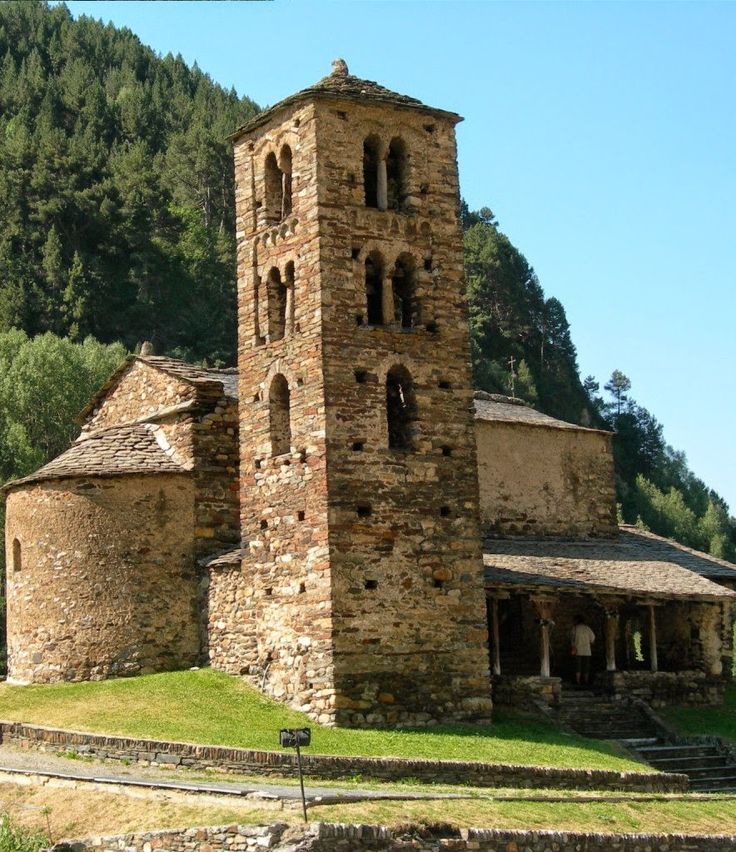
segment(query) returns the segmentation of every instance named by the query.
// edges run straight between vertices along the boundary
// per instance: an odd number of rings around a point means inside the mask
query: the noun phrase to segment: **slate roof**
[[[29,476],[7,483],[2,490],[37,482],[86,476],[112,476],[136,474],[162,474],[187,472],[186,468],[173,459],[173,453],[161,431],[151,424],[137,424],[113,427],[98,431],[89,436],[82,435],[68,450]]]
[[[516,423],[565,430],[610,434],[609,432],[566,422],[537,411],[522,400],[480,391],[476,391],[474,395],[475,418],[479,420],[510,423]]]
[[[238,548],[219,555],[212,559],[207,559],[203,560],[202,564],[209,568],[222,568],[232,566],[239,566],[247,553],[242,549]]]
[[[234,140],[243,134],[249,132],[266,123],[278,112],[302,101],[323,98],[338,100],[354,100],[362,102],[367,101],[405,109],[416,110],[448,118],[456,123],[463,119],[458,114],[425,105],[419,100],[390,90],[373,81],[362,79],[348,73],[347,65],[341,60],[334,60],[332,73],[312,85],[289,96],[255,116],[231,135],[229,139]]]
[[[587,594],[596,592],[627,597],[646,597],[656,599],[673,599],[706,600],[730,597],[736,598],[736,592],[708,580],[712,562],[723,572],[727,564],[701,553],[684,549],[667,540],[627,527],[622,529],[619,539],[577,541],[504,539],[484,541],[485,580],[487,585],[527,591],[548,591]],[[731,570],[736,580],[736,571]]]

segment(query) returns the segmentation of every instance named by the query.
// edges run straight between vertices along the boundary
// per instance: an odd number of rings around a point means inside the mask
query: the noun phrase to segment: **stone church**
[[[152,355],[130,357],[80,413],[81,435],[66,452],[32,475],[5,486],[9,679],[19,682],[95,679],[206,664],[251,679],[260,689],[329,725],[416,725],[441,720],[487,721],[496,702],[555,701],[569,672],[569,626],[584,611],[598,636],[593,663],[599,683],[611,691],[633,690],[654,700],[717,701],[731,666],[731,604],[736,575],[731,565],[637,530],[617,528],[610,434],[554,420],[515,400],[472,392],[455,140],[457,116],[351,75],[340,60],[329,76],[262,112],[234,134],[237,222],[238,369],[207,369]]]

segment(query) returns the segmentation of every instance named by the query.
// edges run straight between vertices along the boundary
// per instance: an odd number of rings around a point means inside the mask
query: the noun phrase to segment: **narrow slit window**
[[[383,325],[383,281],[384,273],[382,257],[376,252],[372,252],[365,261],[365,284],[367,315],[367,321],[369,325]]]
[[[413,259],[410,255],[402,254],[397,260],[392,275],[392,282],[395,322],[403,328],[412,328],[418,325],[420,321],[419,312],[416,296],[415,267]]]
[[[14,538],[12,546],[12,563],[14,572],[20,572],[22,569],[22,551],[21,544],[18,538]]]
[[[365,207],[378,208],[378,175],[380,154],[379,156],[380,142],[376,137],[371,136],[366,139],[363,144],[363,174]]]
[[[279,168],[281,175],[280,210],[280,219],[283,219],[292,213],[292,152],[289,145],[284,145],[281,150],[279,161]]]
[[[411,450],[413,443],[413,428],[416,417],[416,407],[413,383],[410,373],[403,366],[397,365],[388,372],[386,382],[386,406],[388,433],[388,445],[390,449]]]
[[[268,273],[267,284],[269,335],[270,341],[280,340],[284,337],[286,326],[287,304],[287,288],[281,278],[281,272],[274,266]]]
[[[387,177],[387,209],[402,210],[407,196],[408,159],[406,146],[403,140],[397,137],[392,140],[389,146],[388,155],[386,163]]]
[[[271,450],[273,456],[289,453],[291,448],[290,401],[290,393],[287,381],[283,375],[277,374],[271,382],[269,397],[270,407],[270,428]]]
[[[266,218],[268,222],[273,223],[280,221],[282,216],[283,194],[283,175],[277,161],[276,156],[272,151],[266,157],[264,170],[265,190],[265,208]]]

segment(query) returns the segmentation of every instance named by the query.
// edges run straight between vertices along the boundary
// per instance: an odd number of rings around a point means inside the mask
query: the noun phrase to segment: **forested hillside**
[[[217,85],[196,67],[189,68],[180,57],[159,57],[132,34],[84,17],[74,21],[64,5],[50,8],[43,2],[0,3],[0,482],[25,474],[60,451],[73,435],[72,415],[123,355],[144,340],[152,340],[157,351],[188,359],[233,364],[235,352],[235,271],[232,155],[226,136],[258,110],[253,101]],[[547,413],[571,421],[615,430],[618,489],[623,518],[716,554],[734,558],[736,527],[721,499],[690,472],[684,456],[666,445],[658,421],[632,398],[627,377],[615,372],[602,397],[595,379],[581,380],[563,304],[546,296],[530,264],[499,229],[490,209],[473,212],[464,207],[465,250],[475,379],[479,388],[520,396]]]
[[[254,102],[214,84],[206,74],[185,64],[181,57],[159,57],[132,34],[84,17],[74,22],[66,7],[24,2],[0,4],[0,329],[23,328],[31,334],[48,331],[78,339],[90,334],[104,342],[121,341],[130,348],[143,339],[152,340],[157,348],[191,358],[233,360],[235,341],[233,168],[227,135],[256,111]]]

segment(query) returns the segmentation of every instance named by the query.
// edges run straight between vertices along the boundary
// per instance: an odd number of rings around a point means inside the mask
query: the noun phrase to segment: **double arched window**
[[[258,280],[254,289],[257,308],[256,313],[256,328],[260,343],[265,343],[265,338],[259,338],[259,328],[267,328],[269,342],[280,340],[294,331],[295,273],[294,261],[290,261],[285,265],[283,275],[277,266],[271,267],[266,277],[264,288]],[[262,297],[265,289],[265,302],[261,304]]]
[[[368,325],[395,324],[402,328],[413,328],[420,324],[420,313],[416,290],[416,264],[413,257],[408,253],[404,253],[399,256],[390,275],[390,281],[386,277],[384,260],[379,251],[372,251],[365,260],[365,290],[367,321]]]
[[[408,192],[408,154],[406,145],[400,137],[393,138],[387,148],[377,135],[370,135],[363,142],[363,181],[365,206],[385,210],[389,209],[399,211],[403,209]]]

